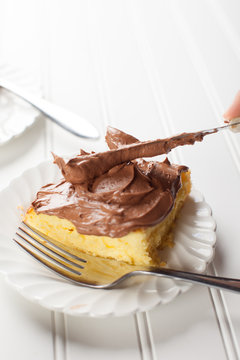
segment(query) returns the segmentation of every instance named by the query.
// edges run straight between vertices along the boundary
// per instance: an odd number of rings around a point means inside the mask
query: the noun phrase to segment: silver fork
[[[184,280],[189,282],[236,292],[240,292],[240,279],[236,279],[212,276],[165,268],[152,266],[137,266],[128,264],[114,260],[97,257],[78,251],[70,252],[66,247],[36,230],[30,227],[25,222],[17,230],[14,240],[18,245],[39,262],[65,279],[78,285],[99,289],[110,289],[115,287],[127,279],[133,276],[144,275],[148,275],[162,277],[166,277]]]

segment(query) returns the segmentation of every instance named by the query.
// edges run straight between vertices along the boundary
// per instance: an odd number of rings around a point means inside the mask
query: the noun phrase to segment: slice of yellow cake
[[[106,139],[110,150],[104,153],[87,153],[82,150],[80,154],[66,163],[62,158],[54,156],[55,161],[61,170],[64,177],[59,183],[46,185],[41,188],[25,216],[25,222],[37,230],[74,251],[78,250],[96,256],[111,258],[133,264],[160,264],[162,259],[160,259],[158,250],[167,245],[172,246],[172,230],[177,216],[191,188],[190,173],[187,167],[178,165],[172,165],[167,159],[163,162],[141,160],[138,151],[133,154],[131,150],[131,144],[140,143],[137,139],[116,129],[109,128]],[[127,161],[128,153],[131,160]],[[144,155],[143,148],[140,155]]]
[[[159,256],[159,250],[166,246],[172,246],[172,231],[175,220],[191,188],[190,171],[181,173],[181,179],[182,185],[177,194],[174,206],[170,212],[163,221],[156,225],[131,231],[126,235],[122,237],[115,237],[103,236],[80,234],[76,229],[75,225],[70,221],[66,219],[62,219],[54,215],[49,215],[42,213],[37,214],[32,207],[27,211],[24,221],[32,227],[60,243],[71,249],[82,251],[95,256],[99,256],[107,258],[112,258],[117,260],[126,262],[131,264],[140,265],[160,264],[162,260]]]

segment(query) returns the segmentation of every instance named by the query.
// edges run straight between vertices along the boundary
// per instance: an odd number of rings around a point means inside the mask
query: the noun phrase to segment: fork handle
[[[182,271],[175,270],[171,269],[156,268],[152,268],[148,271],[141,271],[141,273],[148,274],[165,277],[180,279],[190,282],[220,289],[227,290],[240,293],[240,279],[236,279],[230,278],[220,277],[209,275],[199,274]]]

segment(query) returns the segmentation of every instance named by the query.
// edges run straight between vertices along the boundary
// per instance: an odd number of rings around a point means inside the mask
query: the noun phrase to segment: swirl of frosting
[[[188,145],[192,145],[197,141],[202,141],[205,136],[217,132],[218,128],[208,131],[202,131],[191,133],[184,133],[168,138],[142,142],[131,136],[109,126],[106,137],[107,142],[110,147],[109,151],[97,153],[93,152],[90,154],[83,151],[77,156],[65,162],[64,159],[54,155],[54,161],[60,168],[65,179],[73,184],[80,184],[86,183],[103,174],[115,166],[138,158],[155,156],[168,153],[173,149],[179,146]],[[113,138],[117,138],[114,141]]]
[[[184,166],[171,165],[167,159],[163,162],[152,161],[148,162],[142,159],[134,160],[149,153],[146,143],[142,143],[137,139],[116,129],[109,127],[106,136],[106,140],[110,150],[104,153],[96,154],[89,154],[83,151],[75,158],[71,159],[66,163],[62,158],[54,156],[55,161],[63,173],[64,179],[57,184],[48,184],[39,191],[36,198],[32,204],[37,213],[43,213],[67,219],[73,223],[79,233],[90,235],[100,235],[114,237],[121,237],[136,229],[155,225],[164,219],[173,207],[177,191],[181,186],[181,172],[189,169]],[[79,173],[79,163],[88,165],[84,169],[88,169],[88,173]],[[88,159],[101,159],[100,165],[96,168],[95,161],[88,163]],[[135,145],[134,156],[131,152],[131,144]],[[135,147],[142,144],[146,145],[140,149]],[[119,154],[124,148],[124,156],[121,152],[119,160]],[[116,154],[117,160],[113,159]]]

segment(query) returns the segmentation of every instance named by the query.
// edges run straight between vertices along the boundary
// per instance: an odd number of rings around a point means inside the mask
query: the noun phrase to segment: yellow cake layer
[[[177,195],[174,207],[165,219],[160,223],[151,227],[138,229],[120,238],[113,238],[106,236],[85,235],[78,233],[74,225],[68,220],[45,214],[37,214],[32,207],[27,212],[24,219],[30,226],[52,238],[74,251],[77,250],[85,252],[95,256],[99,256],[107,258],[112,258],[132,264],[147,265],[160,263],[159,255],[157,249],[172,244],[171,235],[171,231],[177,215],[183,204],[191,188],[190,172],[183,172],[181,175],[182,185]]]

